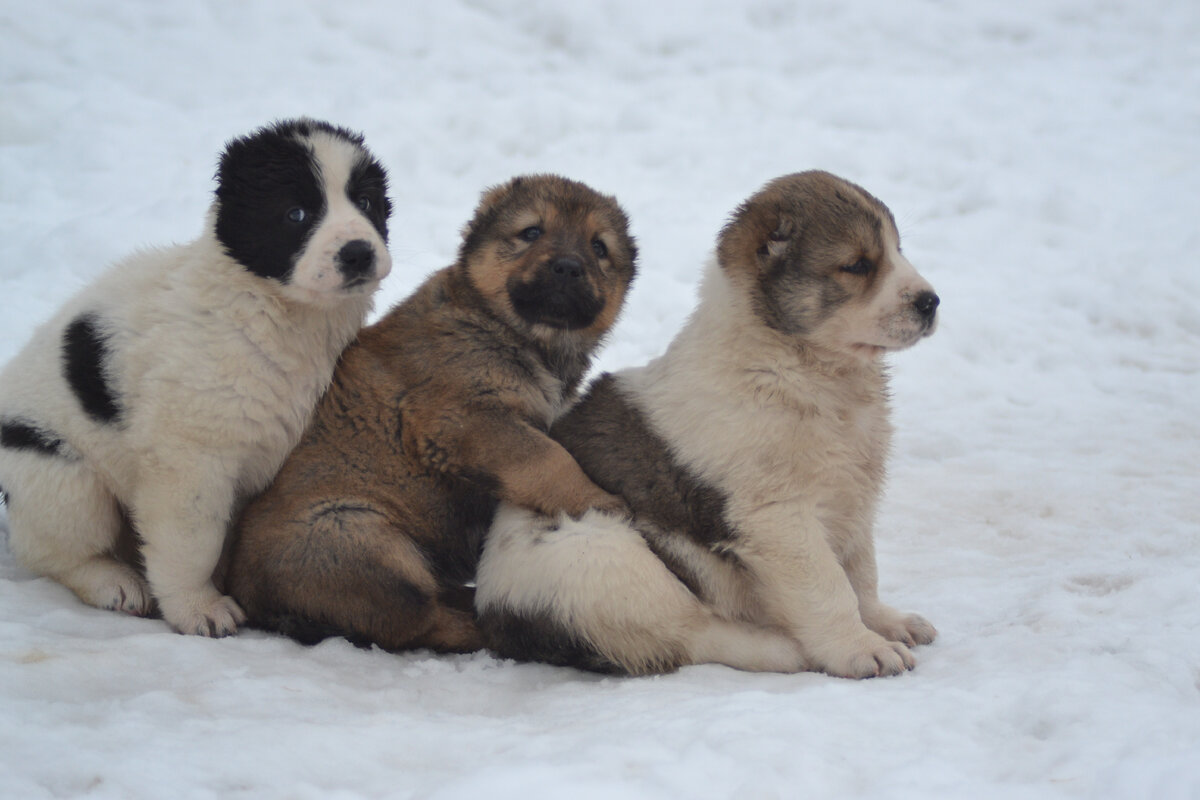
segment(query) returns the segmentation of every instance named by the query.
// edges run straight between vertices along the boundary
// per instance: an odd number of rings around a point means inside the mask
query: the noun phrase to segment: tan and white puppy
[[[739,207],[719,237],[716,260],[704,277],[699,306],[663,356],[640,368],[602,376],[551,431],[599,487],[624,499],[634,513],[631,520],[592,510],[576,521],[503,505],[492,526],[477,576],[476,605],[487,644],[502,656],[635,674],[668,671],[690,663],[715,662],[750,670],[796,671],[806,669],[855,678],[897,674],[915,665],[909,647],[933,641],[936,630],[920,616],[898,612],[879,601],[872,529],[891,436],[884,353],[909,347],[935,330],[938,297],[902,254],[893,217],[882,203],[859,187],[821,171],[777,178]]]
[[[145,616],[156,604],[167,622],[181,632],[216,636],[233,633],[245,616],[235,602],[215,589],[212,579],[232,516],[243,500],[265,488],[301,435],[339,355],[364,322],[374,290],[392,266],[386,243],[389,210],[385,171],[366,149],[360,136],[326,123],[303,119],[280,122],[230,142],[221,157],[216,192],[202,235],[190,244],[140,252],[111,267],[48,321],[0,375],[0,481],[8,508],[11,550],[22,565],[65,584],[87,603]],[[145,575],[114,552],[130,525],[138,537]]]

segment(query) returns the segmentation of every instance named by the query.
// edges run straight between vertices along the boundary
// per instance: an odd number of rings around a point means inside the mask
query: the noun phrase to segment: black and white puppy
[[[889,210],[865,190],[824,172],[807,172],[776,179],[738,208],[719,238],[717,259],[705,275],[700,305],[664,355],[643,367],[603,376],[550,431],[599,487],[624,499],[633,513],[631,520],[592,510],[577,520],[547,517],[506,505],[496,514],[477,574],[476,603],[485,640],[500,655],[634,674],[665,671],[687,664],[714,661],[749,670],[820,670],[833,675],[859,678],[900,673],[915,663],[909,647],[932,641],[936,630],[919,615],[901,613],[879,601],[872,529],[890,441],[884,353],[909,347],[934,331],[939,297],[900,252],[896,226]]]
[[[190,244],[139,252],[114,265],[43,325],[0,375],[0,482],[8,507],[11,549],[21,565],[64,583],[88,604],[142,615],[152,613],[155,602],[166,621],[179,632],[215,636],[231,634],[245,618],[239,606],[214,588],[213,577],[231,518],[243,500],[267,486],[302,432],[340,354],[365,321],[374,291],[392,267],[386,243],[390,209],[385,171],[357,134],[318,120],[281,121],[229,142],[219,162],[216,193],[202,235]],[[117,541],[130,524],[138,537],[145,575],[113,554]]]

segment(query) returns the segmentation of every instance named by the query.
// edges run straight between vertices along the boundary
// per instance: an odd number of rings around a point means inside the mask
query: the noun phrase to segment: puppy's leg
[[[217,591],[211,579],[221,554],[234,500],[234,491],[228,465],[221,460],[191,453],[187,465],[158,459],[144,465],[131,505],[135,526],[142,539],[147,578],[165,620],[178,632],[216,637],[232,634],[245,619],[244,613],[233,600]]]
[[[836,676],[861,678],[897,674],[915,666],[915,660],[905,644],[891,642],[866,627],[860,615],[858,599],[842,567],[827,541],[825,530],[812,510],[780,503],[768,506],[743,523],[746,534],[737,541],[734,550],[760,582],[761,597],[769,613],[799,640],[812,667]]]
[[[595,485],[566,450],[542,431],[523,421],[508,408],[476,409],[464,414],[439,414],[427,420],[415,413],[406,418],[406,448],[417,454],[424,466],[447,473],[495,481],[500,499],[553,516],[564,512],[576,518],[592,507],[619,515],[628,511],[624,501]]]
[[[150,613],[152,604],[150,592],[144,581],[132,567],[114,558],[112,552],[123,524],[118,503],[93,470],[83,461],[29,455],[6,457],[4,484],[9,495],[8,506],[11,548],[18,561],[32,571],[54,578],[75,592],[84,602],[102,608],[117,610],[141,616]]]
[[[799,643],[788,637],[757,626],[727,621],[710,614],[694,628],[688,646],[691,663],[718,663],[742,670],[749,671],[793,673],[807,669]]]
[[[911,647],[932,642],[936,637],[937,631],[926,619],[917,614],[906,614],[879,602],[877,587],[877,571],[873,539],[869,530],[855,533],[851,548],[843,557],[843,567],[858,599],[860,615],[866,626],[890,641],[899,642]]]
[[[606,513],[588,512],[578,520],[546,518],[512,506],[503,506],[495,518],[477,575],[476,605],[483,619],[492,621],[488,635],[501,655],[597,668],[614,665],[631,674],[666,672],[686,664],[716,662],[747,670],[793,672],[804,668],[798,645],[784,636],[719,619],[668,570],[627,523]]]
[[[465,589],[440,591],[438,582],[419,547],[375,504],[360,499],[319,502],[298,519],[280,524],[269,516],[252,513],[243,521],[243,539],[252,531],[254,540],[273,543],[269,550],[260,550],[251,562],[242,561],[233,580],[233,592],[246,600],[253,622],[311,643],[333,634],[373,642],[390,651],[426,647],[439,651],[469,652],[483,647]],[[270,558],[271,569],[255,569],[254,563]],[[255,527],[281,525],[270,532]]]
[[[496,454],[498,463],[491,465],[501,484],[503,499],[553,515],[564,512],[575,519],[591,508],[617,515],[627,514],[628,508],[622,499],[606,492],[592,482],[575,460],[562,446],[547,437],[539,435],[510,450]]]

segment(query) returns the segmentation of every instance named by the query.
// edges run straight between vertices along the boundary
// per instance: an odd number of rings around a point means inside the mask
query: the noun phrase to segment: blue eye
[[[357,206],[364,212],[369,210],[372,206],[370,197],[364,194],[359,196],[356,202]]]
[[[538,239],[542,234],[542,229],[538,226],[531,226],[519,232],[519,238],[527,242],[532,242]]]
[[[289,210],[286,215],[288,220],[293,223],[299,224],[305,221],[308,215],[305,209],[298,207],[294,207]]]

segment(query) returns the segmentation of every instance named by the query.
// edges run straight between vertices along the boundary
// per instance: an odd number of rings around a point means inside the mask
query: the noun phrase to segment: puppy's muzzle
[[[343,277],[345,287],[350,288],[367,282],[373,277],[377,260],[375,249],[370,242],[360,239],[356,239],[345,244],[338,252],[336,256],[336,263],[339,271]]]
[[[587,277],[585,262],[575,255],[556,255],[543,264],[530,280],[509,285],[509,293],[515,309],[527,321],[570,330],[585,328],[593,322],[604,306],[604,299],[595,292]]]

